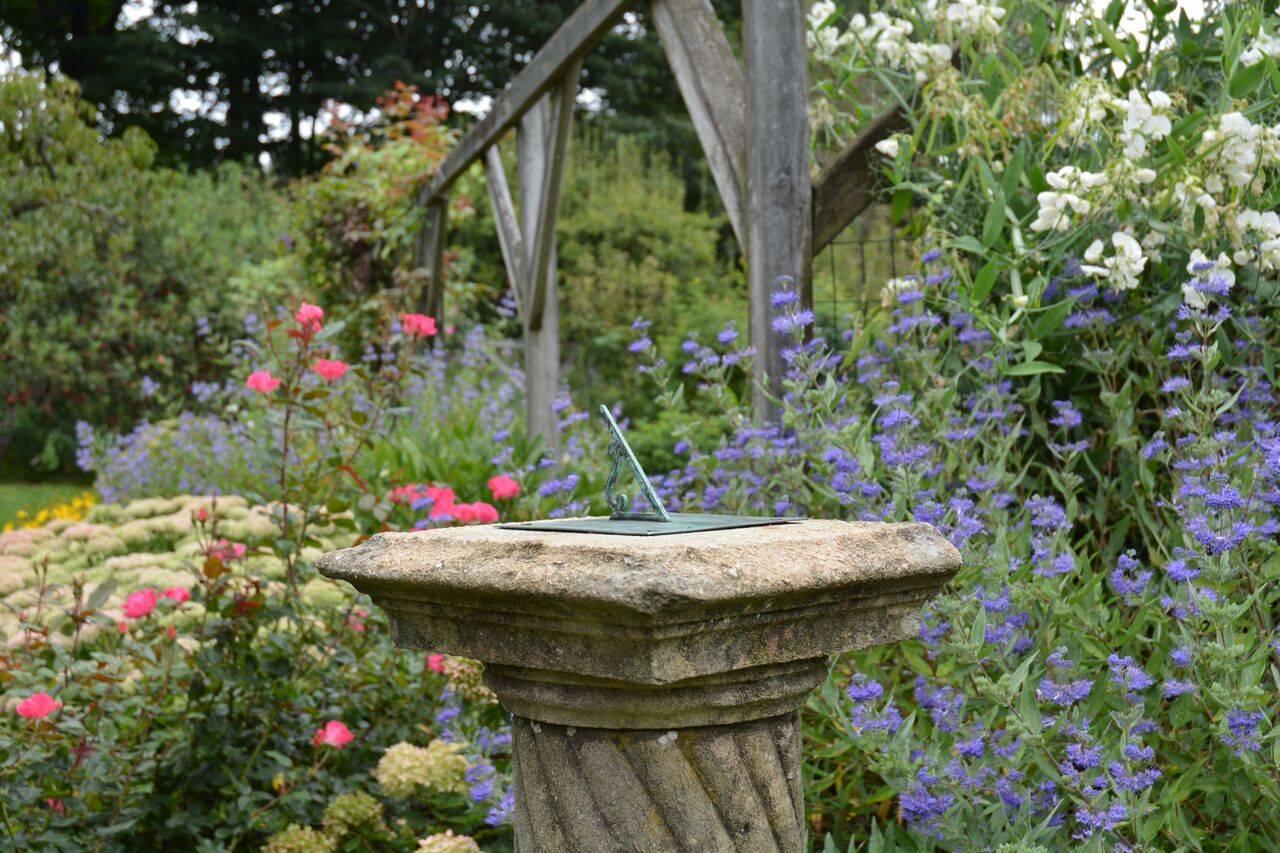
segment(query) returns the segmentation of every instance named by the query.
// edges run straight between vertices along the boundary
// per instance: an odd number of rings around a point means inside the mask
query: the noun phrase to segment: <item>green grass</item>
[[[87,485],[72,483],[35,483],[5,482],[0,484],[0,527],[9,522],[15,521],[18,511],[24,510],[31,515],[43,508],[68,500],[89,489]]]

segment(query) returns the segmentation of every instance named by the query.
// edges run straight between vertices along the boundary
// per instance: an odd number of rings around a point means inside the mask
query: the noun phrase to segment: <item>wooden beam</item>
[[[543,95],[547,110],[541,131],[544,135],[541,158],[544,175],[536,195],[526,197],[526,203],[535,207],[532,234],[526,234],[530,238],[529,261],[526,270],[528,285],[527,315],[530,329],[541,329],[547,299],[548,279],[552,274],[555,233],[563,173],[568,150],[581,63],[573,63],[558,86]]]
[[[797,0],[744,0],[744,55],[747,108],[747,177],[746,192],[748,285],[751,340],[757,351],[754,367],[753,415],[759,422],[776,414],[776,408],[765,392],[778,396],[785,367],[780,351],[785,342],[772,328],[773,312],[770,299],[780,277],[789,276],[802,298],[811,297],[812,245],[811,187],[809,174],[810,132],[807,108],[809,92],[803,4]]]
[[[563,80],[571,67],[578,63],[581,59],[621,16],[632,0],[585,0],[563,23],[503,92],[495,99],[489,112],[471,128],[441,165],[426,192],[424,200],[436,198],[473,163],[547,91]]]
[[[485,152],[485,165],[489,197],[498,234],[500,249],[522,321],[525,315],[525,304],[528,292],[528,284],[525,263],[525,249],[518,216],[513,201],[499,150],[496,143]]]
[[[868,206],[875,200],[877,185],[880,174],[877,161],[879,156],[874,147],[878,142],[896,133],[909,130],[910,124],[904,112],[896,105],[884,111],[823,170],[813,185],[813,241],[815,255],[824,248]]]
[[[744,209],[746,144],[745,86],[741,67],[731,48],[710,0],[654,0],[651,6],[651,19],[657,32],[700,141],[729,220],[741,247],[747,245]]]
[[[443,328],[444,262],[444,252],[446,243],[448,198],[433,200],[427,207],[426,220],[415,247],[418,267],[427,271],[426,280],[417,297],[418,310],[436,319],[437,323]]]

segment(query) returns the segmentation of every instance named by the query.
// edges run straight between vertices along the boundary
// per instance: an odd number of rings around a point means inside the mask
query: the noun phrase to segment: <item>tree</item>
[[[161,160],[202,166],[269,153],[282,172],[289,174],[316,169],[324,159],[310,132],[325,102],[336,99],[363,111],[373,107],[378,96],[399,81],[451,101],[496,95],[571,12],[580,0],[506,0],[484,4],[447,0],[203,0],[197,3],[156,0],[152,16],[127,25],[119,23],[125,0],[8,0],[0,13],[5,39],[24,54],[25,62],[59,70],[80,82],[84,97],[99,108],[104,131],[118,132],[127,126],[139,126],[158,143]],[[660,46],[638,13],[632,23],[607,37],[586,59],[582,83],[605,92],[605,123],[645,127],[651,141],[687,160],[698,150]],[[738,3],[720,1],[716,6],[733,30],[740,15]]]

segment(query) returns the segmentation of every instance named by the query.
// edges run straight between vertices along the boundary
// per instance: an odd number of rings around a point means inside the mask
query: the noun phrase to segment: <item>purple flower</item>
[[[1082,416],[1070,400],[1059,400],[1052,403],[1057,414],[1048,422],[1063,429],[1068,429],[1078,426],[1082,423]]]
[[[1040,683],[1037,692],[1038,698],[1042,701],[1046,701],[1055,706],[1065,708],[1077,704],[1087,698],[1093,686],[1093,681],[1089,679],[1081,679],[1060,683],[1045,677]]]
[[[856,702],[869,702],[879,699],[884,693],[884,686],[873,680],[869,680],[865,674],[855,674],[847,690],[848,697]]]
[[[1236,755],[1241,757],[1246,752],[1257,751],[1260,747],[1258,730],[1265,717],[1261,712],[1255,711],[1229,710],[1225,720],[1227,731],[1221,736],[1222,742],[1233,748]]]
[[[1090,838],[1095,832],[1113,830],[1128,819],[1128,811],[1123,803],[1114,803],[1107,808],[1094,811],[1081,807],[1075,813],[1075,818],[1081,829],[1073,836],[1078,840],[1084,840]]]
[[[1111,681],[1120,686],[1126,691],[1126,698],[1132,702],[1140,701],[1137,691],[1144,690],[1154,685],[1154,680],[1143,671],[1130,656],[1122,656],[1112,653],[1108,658],[1108,665],[1112,672]]]

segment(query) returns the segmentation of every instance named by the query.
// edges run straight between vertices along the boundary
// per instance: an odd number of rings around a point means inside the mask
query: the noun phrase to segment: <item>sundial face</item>
[[[608,408],[600,404],[598,412],[610,435],[609,453],[611,460],[611,469],[606,483],[605,496],[612,513],[609,518],[560,519],[530,522],[500,524],[501,528],[516,530],[551,531],[639,536],[655,536],[782,524],[801,519],[788,517],[766,517],[687,513],[669,513],[652,486]],[[615,487],[625,465],[630,468],[644,497],[652,508],[649,512],[628,512],[630,501],[627,495],[615,493]]]

